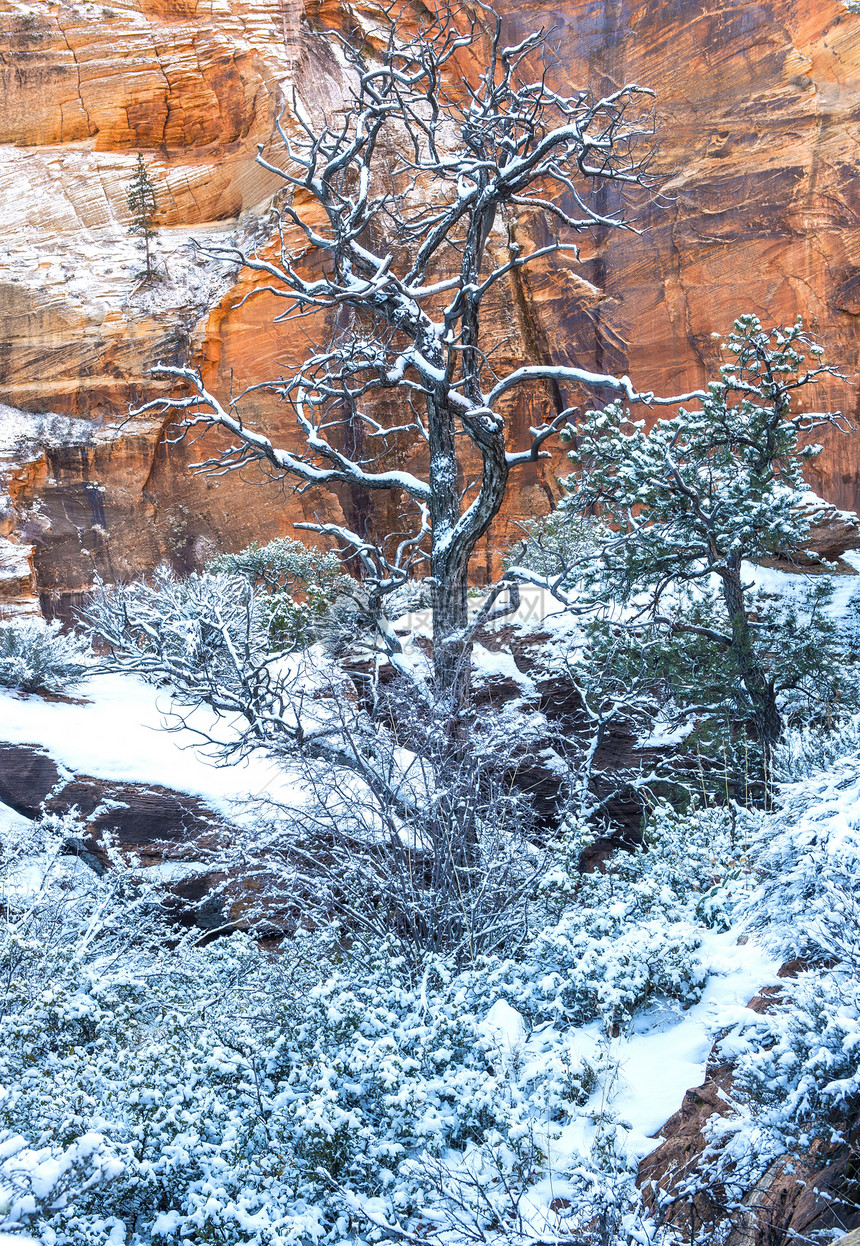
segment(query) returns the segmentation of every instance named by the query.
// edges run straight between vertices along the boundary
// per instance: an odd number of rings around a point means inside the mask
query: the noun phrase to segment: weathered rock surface
[[[680,1109],[662,1126],[659,1146],[640,1163],[638,1181],[648,1202],[653,1205],[655,1188],[659,1190],[663,1221],[691,1240],[719,1240],[729,1246],[770,1246],[788,1241],[809,1246],[838,1230],[855,1229],[860,1223],[853,1165],[856,1125],[848,1127],[849,1143],[827,1146],[818,1138],[804,1156],[784,1156],[775,1161],[751,1190],[744,1190],[740,1209],[729,1211],[729,1204],[737,1202],[738,1192],[701,1179],[703,1155],[708,1144],[706,1129],[709,1119],[730,1114],[733,1077],[732,1063],[721,1063],[711,1056],[704,1084],[687,1091]],[[755,1012],[766,1012],[780,996],[780,986],[764,988],[747,1006]],[[806,966],[800,962],[789,962],[779,971],[779,977],[796,977]]]
[[[762,559],[763,563],[789,572],[830,571],[834,569],[841,574],[857,574],[856,569],[842,556],[860,548],[860,516],[856,512],[843,510],[825,501],[813,492],[809,491],[799,497],[798,510],[805,514],[809,522],[808,534],[804,549],[770,559]]]
[[[845,1236],[838,1239],[834,1246],[860,1246],[860,1229],[858,1229],[853,1231]]]
[[[812,521],[806,551],[799,557],[795,555],[794,561],[803,566],[814,566],[818,558],[837,564],[845,552],[860,549],[860,517],[854,512],[841,510],[826,503],[822,504],[813,496],[810,507]]]
[[[10,602],[40,593],[46,606],[66,607],[91,582],[93,567],[110,579],[170,559],[180,567],[197,565],[208,551],[285,533],[296,518],[353,516],[369,503],[346,491],[336,499],[279,494],[251,474],[214,483],[188,474],[199,448],[173,444],[155,419],[103,434],[135,402],[156,392],[146,370],[156,362],[196,357],[221,393],[273,375],[305,348],[300,332],[272,324],[273,300],[263,294],[239,305],[251,286],[229,266],[202,262],[188,242],[263,232],[271,180],[254,162],[255,143],[270,141],[276,115],[294,91],[309,110],[332,113],[344,99],[345,87],[330,31],[346,32],[373,13],[369,0],[131,0],[105,4],[0,0],[0,213],[5,245],[0,261],[0,399],[25,412],[57,412],[92,425],[57,443],[45,436],[39,454],[1,465],[9,500],[0,534],[22,547],[14,580],[0,585]],[[816,391],[814,406],[855,412],[860,275],[856,149],[859,131],[860,21],[836,0],[772,0],[716,6],[705,0],[499,0],[514,33],[556,24],[559,59],[550,69],[565,87],[636,80],[657,90],[664,195],[639,207],[640,232],[599,237],[583,247],[583,262],[550,260],[495,298],[489,328],[509,359],[562,359],[629,372],[641,388],[675,392],[701,384],[717,363],[718,336],[741,310],[780,320],[802,312],[847,374]],[[127,228],[126,188],[138,150],[143,152],[159,188],[162,280],[148,288],[136,279],[141,265]],[[565,462],[559,451],[554,464],[524,468],[479,560],[476,575],[491,575],[516,520],[546,510]],[[820,494],[842,509],[860,505],[858,436],[827,431],[810,480]],[[247,409],[279,439],[297,444],[287,412],[259,395]],[[541,417],[547,397],[536,391],[510,414],[520,434]],[[377,501],[393,520],[398,503]]]
[[[45,751],[35,746],[0,743],[0,802],[31,819],[46,814],[75,814],[82,831],[69,840],[68,851],[79,854],[97,873],[113,868],[119,858],[141,882],[157,882],[163,890],[163,905],[170,915],[183,924],[196,926],[208,933],[250,928],[263,937],[281,934],[291,923],[287,899],[278,900],[265,868],[239,869],[228,865],[233,830],[218,813],[197,797],[157,785],[112,781],[66,772]]]
[[[0,747],[0,801],[25,817],[36,818],[42,805],[54,788],[60,781],[60,772],[55,762],[43,750],[33,747],[2,743]]]

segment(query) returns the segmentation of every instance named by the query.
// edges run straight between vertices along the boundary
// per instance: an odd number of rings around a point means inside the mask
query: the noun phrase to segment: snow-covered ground
[[[296,787],[286,771],[259,754],[229,766],[218,765],[211,749],[202,745],[199,731],[223,740],[230,739],[230,723],[206,709],[181,710],[189,726],[176,730],[175,708],[169,693],[130,675],[100,674],[76,687],[74,698],[66,701],[46,700],[37,695],[21,696],[0,689],[0,741],[38,746],[69,771],[109,780],[161,785],[198,796],[227,817],[235,817],[238,803],[248,797],[270,796],[289,801]]]
[[[726,932],[705,931],[702,958],[712,971],[701,1001],[680,1016],[676,1008],[646,1012],[633,1020],[632,1033],[611,1041],[611,1054],[619,1060],[620,1074],[613,1101],[615,1112],[631,1126],[628,1141],[629,1154],[642,1158],[655,1148],[653,1139],[670,1115],[680,1107],[685,1091],[704,1082],[706,1065],[715,1029],[721,1025],[726,1010],[745,1005],[764,986],[776,983],[779,961],[752,940],[738,944],[738,930]]]
[[[491,1008],[484,1023],[503,1053],[518,1056],[523,1065],[523,1077],[537,1076],[546,1052],[566,1043],[572,1055],[596,1067],[603,1061],[617,1067],[618,1073],[608,1088],[603,1080],[582,1115],[562,1130],[560,1137],[545,1142],[552,1154],[552,1168],[559,1172],[575,1167],[577,1156],[588,1156],[604,1116],[618,1119],[625,1127],[615,1137],[623,1139],[627,1157],[635,1163],[654,1151],[662,1127],[680,1106],[687,1089],[701,1085],[717,1027],[737,1023],[739,1012],[764,986],[777,984],[780,961],[750,939],[738,944],[738,930],[724,932],[705,931],[702,959],[712,971],[700,1002],[683,1012],[677,1005],[655,1005],[634,1017],[630,1031],[609,1039],[598,1021],[560,1035],[553,1029],[537,1030],[527,1038],[521,1015],[502,1000]],[[545,1191],[541,1184],[534,1191],[537,1202]]]
[[[172,703],[169,693],[126,674],[96,675],[77,689],[75,699],[64,702],[0,692],[0,741],[38,746],[69,771],[110,780],[164,785],[200,797],[228,817],[240,817],[243,797],[269,794],[286,803],[301,796],[296,782],[284,769],[262,756],[254,756],[234,766],[217,766],[191,728],[228,738],[231,724],[200,708],[188,717],[189,726],[170,731]],[[630,1032],[608,1040],[595,1022],[567,1036],[579,1056],[592,1061],[598,1052],[618,1063],[619,1071],[606,1106],[630,1126],[625,1142],[631,1159],[648,1154],[662,1125],[678,1108],[687,1088],[701,1084],[720,1011],[744,1004],[764,986],[775,981],[778,962],[752,939],[738,944],[738,931],[703,930],[702,959],[711,973],[701,1001],[684,1011],[676,1005],[653,1008],[637,1015]],[[552,1145],[560,1168],[576,1153],[587,1153],[595,1126],[580,1118]],[[518,1044],[516,1011],[506,1005],[487,1017],[511,1045]],[[551,1034],[532,1033],[522,1049],[523,1059],[538,1061]],[[0,805],[0,817],[10,830],[26,824],[18,815]],[[591,1107],[597,1115],[606,1090],[600,1089]]]

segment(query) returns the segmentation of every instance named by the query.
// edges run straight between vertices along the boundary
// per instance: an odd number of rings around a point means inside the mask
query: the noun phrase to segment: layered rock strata
[[[275,872],[263,863],[255,867],[237,863],[231,847],[238,831],[198,797],[157,785],[114,781],[69,772],[40,747],[0,742],[0,814],[4,805],[28,818],[37,819],[47,814],[69,819],[63,852],[78,857],[98,874],[118,868],[126,870],[133,885],[156,887],[153,895],[169,917],[181,925],[199,927],[203,940],[238,929],[253,931],[259,939],[277,938],[294,927],[293,897],[286,893]]]
[[[159,361],[197,360],[222,395],[277,374],[307,348],[299,328],[273,324],[274,300],[264,294],[242,301],[253,286],[235,267],[205,259],[191,242],[264,239],[273,180],[254,161],[255,145],[271,142],[276,115],[297,100],[311,113],[334,115],[348,94],[336,41],[375,20],[372,3],[337,0],[131,0],[103,5],[36,0],[0,0],[0,213],[6,245],[0,259],[0,400],[29,414],[56,413],[82,423],[58,439],[48,425],[26,453],[3,463],[8,501],[1,534],[20,548],[0,589],[14,601],[40,594],[47,609],[66,605],[91,582],[93,569],[110,579],[170,560],[180,569],[198,565],[208,551],[288,532],[293,521],[363,515],[370,501],[346,490],[337,497],[285,494],[252,472],[212,482],[188,472],[201,447],[177,443],[157,418],[122,424],[129,406],[158,392],[146,370]],[[814,406],[854,413],[860,280],[856,147],[859,134],[860,20],[834,0],[768,0],[715,6],[705,0],[500,0],[513,35],[554,24],[557,53],[548,70],[564,87],[640,81],[657,91],[659,193],[636,206],[639,233],[613,231],[584,244],[581,264],[555,257],[501,291],[490,309],[490,333],[508,360],[573,360],[586,366],[629,372],[640,388],[674,393],[702,384],[718,364],[719,336],[742,311],[781,321],[802,313],[846,373],[817,391]],[[552,462],[524,469],[478,560],[477,578],[495,574],[499,550],[516,536],[518,521],[548,509],[566,464],[560,450]],[[141,283],[139,251],[127,232],[126,188],[139,151],[159,188],[158,282]],[[860,458],[856,436],[828,430],[810,483],[841,509],[860,505]],[[246,411],[286,445],[299,444],[290,414],[261,393]],[[550,399],[538,389],[509,413],[518,436],[541,419]],[[377,501],[382,525],[397,520],[397,500]],[[534,224],[520,222],[522,240],[543,240]]]

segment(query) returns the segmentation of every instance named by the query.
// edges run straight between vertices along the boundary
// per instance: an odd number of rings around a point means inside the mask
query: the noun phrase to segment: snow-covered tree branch
[[[750,733],[756,761],[744,758],[744,783],[766,784],[772,751],[783,730],[782,693],[806,687],[805,699],[827,698],[838,683],[832,624],[826,614],[829,586],[820,580],[795,606],[778,605],[755,591],[748,564],[803,555],[813,522],[802,468],[821,448],[801,439],[818,426],[842,423],[839,414],[806,414],[792,407],[797,395],[836,370],[822,361],[823,351],[799,322],[770,331],[755,316],[743,316],[724,343],[728,360],[700,403],[647,429],[621,402],[585,414],[571,458],[576,468],[547,546],[540,537],[508,575],[546,588],[568,607],[628,635],[634,664],[649,650],[663,654],[649,672],[651,687],[665,678],[673,688],[677,721],[721,713],[735,735],[740,724]],[[580,524],[592,515],[591,543],[558,540],[566,524]]]
[[[501,17],[482,5],[480,24],[441,6],[413,36],[403,36],[395,4],[380,39],[339,43],[353,97],[339,117],[313,117],[296,94],[278,126],[282,150],[258,154],[259,162],[283,184],[275,200],[276,245],[250,254],[208,247],[213,258],[240,261],[262,277],[257,290],[284,300],[281,320],[299,317],[324,341],[299,366],[261,386],[292,408],[306,446],[300,453],[279,448],[242,418],[242,396],[228,403],[209,391],[194,368],[159,367],[154,372],[187,394],[158,398],[142,407],[181,413],[187,430],[217,428],[229,434],[231,444],[199,462],[199,470],[218,474],[258,461],[301,487],[347,485],[363,490],[398,490],[426,509],[429,570],[433,593],[435,674],[438,686],[461,706],[467,700],[469,675],[466,591],[470,557],[502,506],[511,470],[546,455],[545,442],[567,422],[567,409],[531,432],[527,445],[512,445],[506,401],[519,389],[553,383],[650,403],[654,395],[637,393],[630,379],[537,360],[499,375],[485,313],[486,295],[512,273],[559,250],[577,256],[575,238],[593,229],[633,229],[623,210],[607,209],[599,192],[608,185],[638,189],[647,186],[654,143],[650,91],[633,82],[599,97],[586,89],[562,93],[551,87],[544,57],[548,33],[535,31],[513,45],[505,41]],[[530,216],[548,222],[560,238],[530,251],[517,241],[517,224]],[[368,538],[361,537],[354,550],[366,559]],[[423,475],[410,465],[416,460],[428,463]]]

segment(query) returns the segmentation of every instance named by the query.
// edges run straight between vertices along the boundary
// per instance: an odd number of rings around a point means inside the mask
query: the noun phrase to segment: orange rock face
[[[584,273],[608,296],[589,311],[594,362],[626,370],[638,383],[665,393],[695,388],[715,372],[719,337],[740,312],[753,312],[774,323],[800,315],[826,343],[829,357],[847,374],[810,396],[815,409],[857,410],[857,316],[860,311],[860,235],[856,218],[860,186],[852,153],[858,137],[857,83],[860,72],[860,18],[837,3],[779,1],[721,6],[687,0],[625,3],[539,7],[541,19],[560,23],[561,57],[577,77],[642,82],[656,90],[663,194],[639,214],[640,235],[613,236]],[[856,438],[829,433],[815,471],[815,485],[830,502],[852,509],[860,506],[860,463]],[[589,331],[574,312],[581,349],[587,352]]]
[[[166,558],[183,567],[196,566],[209,552],[288,532],[293,522],[320,515],[351,520],[381,506],[380,524],[393,523],[399,501],[284,492],[252,472],[213,483],[188,472],[202,447],[175,443],[157,419],[132,421],[117,433],[103,427],[125,417],[129,404],[158,392],[146,371],[156,362],[198,358],[210,384],[225,394],[279,373],[307,347],[295,327],[272,324],[276,301],[263,294],[241,303],[251,284],[234,266],[203,261],[189,242],[263,239],[274,180],[254,162],[256,144],[271,142],[276,116],[296,96],[310,112],[332,114],[347,95],[332,33],[372,17],[347,0],[133,0],[104,4],[0,0],[0,211],[5,245],[0,258],[0,400],[29,413],[56,412],[89,425],[50,426],[34,451],[0,458],[7,502],[0,534],[31,549],[32,582],[46,604],[82,591],[96,569],[107,578],[132,574]],[[639,388],[674,393],[701,385],[717,366],[718,335],[743,311],[777,322],[803,313],[847,378],[819,388],[813,406],[854,412],[860,284],[857,147],[860,130],[860,21],[834,0],[766,0],[717,6],[705,0],[500,0],[514,35],[555,24],[558,58],[549,66],[565,89],[636,81],[654,88],[661,136],[657,164],[662,191],[637,206],[638,233],[613,231],[584,245],[581,264],[553,258],[498,294],[490,310],[490,334],[507,360],[564,361],[630,373]],[[546,511],[566,465],[560,449],[554,461],[522,470],[477,563],[476,577],[491,576],[520,519]],[[159,188],[159,283],[141,284],[139,250],[127,233],[126,189],[139,150]],[[811,483],[841,507],[860,507],[860,451],[856,435],[827,432]],[[300,443],[288,411],[259,393],[247,409],[275,437],[294,447]],[[549,397],[536,389],[510,415],[516,436],[541,419]],[[7,577],[21,596],[24,574]]]

